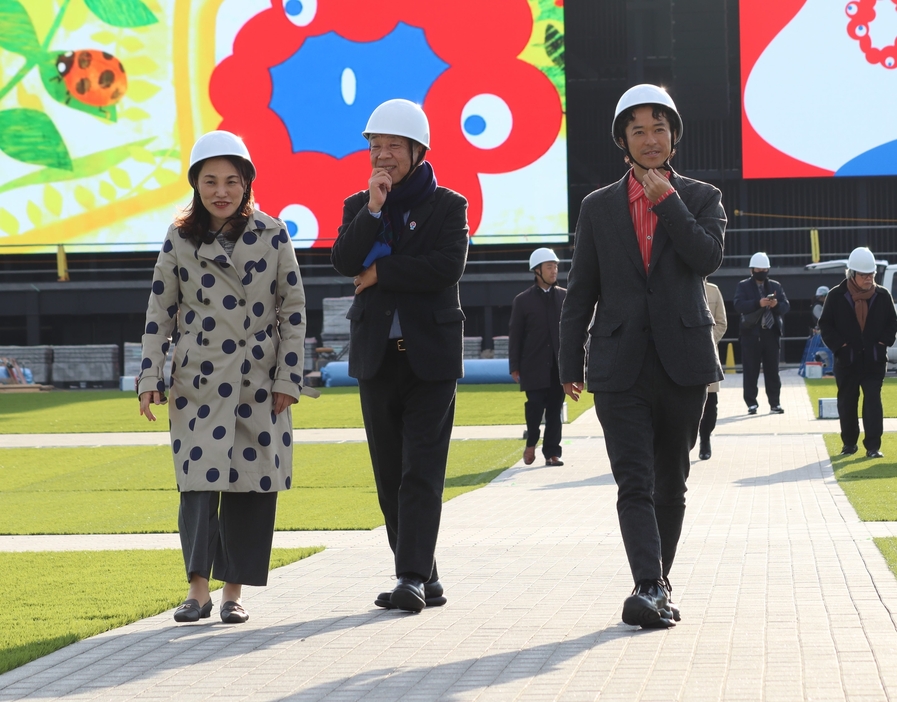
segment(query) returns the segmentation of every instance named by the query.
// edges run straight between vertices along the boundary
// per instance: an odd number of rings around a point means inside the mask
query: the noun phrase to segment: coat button
[[[242,381],[242,385],[245,387],[249,387],[250,385],[250,381],[246,379],[245,379]]]
[[[246,341],[242,339],[240,341],[239,339],[238,345],[241,347],[245,347],[246,345]]]
[[[246,305],[246,300],[244,299],[240,299],[238,302],[239,306],[241,306],[241,307]]]
[[[207,378],[203,377],[201,378],[200,379],[200,384],[207,384],[208,381]]]
[[[209,305],[210,304],[210,300],[209,298],[205,298],[203,301],[203,302],[205,305]]]
[[[386,310],[385,313],[386,316],[391,316],[392,312],[391,310]]]
[[[203,339],[202,344],[204,346],[208,346],[210,342],[209,341],[208,339]]]
[[[202,261],[201,260],[200,265],[202,268],[206,268],[207,267],[207,263],[206,261]]]
[[[647,289],[648,294],[653,294],[653,289],[649,288],[648,287],[648,291]]]

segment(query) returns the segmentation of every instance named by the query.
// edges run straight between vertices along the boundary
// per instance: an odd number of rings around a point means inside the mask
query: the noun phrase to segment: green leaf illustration
[[[75,200],[86,210],[90,210],[94,208],[96,204],[96,197],[91,191],[84,186],[78,186],[75,187],[74,194]]]
[[[117,198],[117,192],[113,186],[106,181],[100,181],[99,188],[99,194],[105,199],[111,201]]]
[[[151,25],[158,21],[150,9],[140,0],[84,0],[87,7],[100,19],[107,24],[118,27],[137,27]]]
[[[11,213],[0,207],[0,230],[10,235],[14,236],[18,234],[20,229],[20,225],[18,221]]]
[[[147,144],[154,139],[151,137],[84,156],[73,160],[71,171],[53,168],[46,168],[13,180],[0,186],[0,193],[31,185],[66,181],[98,175],[123,162],[132,156],[132,149],[144,149]]]
[[[53,52],[45,55],[39,66],[40,76],[47,93],[55,100],[73,109],[84,112],[100,119],[113,123],[117,122],[117,111],[115,105],[99,107],[80,102],[73,96],[69,92],[56,67],[56,60],[61,52]]]
[[[58,169],[71,170],[72,162],[63,140],[54,123],[46,114],[32,109],[17,108],[0,111],[0,149],[9,156],[25,163],[43,165]]]
[[[29,219],[35,227],[39,227],[42,223],[43,219],[43,215],[39,206],[32,201],[29,201],[26,207],[26,213]]]
[[[34,27],[26,10],[18,0],[0,0],[0,42],[0,47],[27,57],[40,53],[41,49]]]

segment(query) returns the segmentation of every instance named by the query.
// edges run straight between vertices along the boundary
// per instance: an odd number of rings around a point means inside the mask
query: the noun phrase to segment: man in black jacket
[[[758,381],[761,363],[763,367],[765,389],[771,413],[780,414],[785,413],[780,403],[781,382],[779,372],[780,339],[783,331],[783,317],[790,309],[790,304],[780,283],[768,278],[770,263],[768,256],[762,252],[756,252],[749,261],[751,277],[737,283],[733,306],[740,317],[740,337],[743,371],[743,397],[750,415],[757,414]]]
[[[883,411],[881,399],[882,382],[886,371],[887,351],[897,337],[897,314],[889,291],[874,282],[876,264],[872,251],[861,246],[850,254],[846,279],[828,293],[819,322],[820,331],[825,344],[835,354],[834,371],[838,389],[837,400],[843,447],[840,455],[852,455],[858,451],[859,425],[857,413],[860,387],[863,392],[863,422],[865,433],[863,442],[868,458],[882,458],[880,449],[883,430]]]
[[[346,316],[350,321],[349,374],[359,380],[361,406],[378,495],[398,578],[395,590],[377,595],[375,605],[412,611],[445,603],[434,557],[439,527],[447,457],[454,418],[456,382],[463,374],[463,319],[458,284],[465,267],[468,248],[467,200],[460,195],[436,184],[433,168],[424,158],[429,147],[429,123],[421,108],[407,100],[387,100],[373,111],[364,134],[369,143],[372,170],[367,189],[346,198],[339,234],[332,250],[332,264],[341,274],[354,277],[355,299]]]
[[[545,416],[545,433],[542,450],[547,466],[561,466],[562,408],[565,395],[559,379],[558,362],[560,312],[567,291],[557,286],[559,259],[550,248],[538,248],[530,255],[529,268],[535,275],[535,284],[515,297],[512,306],[509,333],[509,370],[513,378],[526,393],[525,414],[527,433],[524,462],[528,466],[535,461],[535,449],[540,437],[540,428],[543,412]]]
[[[585,197],[576,227],[575,246],[561,318],[560,377],[567,395],[576,402],[583,389],[585,346],[589,338],[588,380],[618,492],[617,505],[621,533],[636,588],[623,604],[622,621],[648,628],[670,628],[681,615],[670,599],[670,574],[684,521],[686,485],[690,467],[689,452],[695,445],[708,385],[724,378],[712,336],[714,321],[707,305],[703,279],[718,269],[722,260],[726,218],[718,188],[674,173],[669,163],[682,132],[682,121],[670,96],[660,87],[644,84],[629,89],[619,100],[611,130],[631,169],[620,180]]]

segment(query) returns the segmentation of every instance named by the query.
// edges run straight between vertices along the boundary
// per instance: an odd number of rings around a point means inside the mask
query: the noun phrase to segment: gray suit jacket
[[[561,383],[584,381],[585,342],[590,335],[587,390],[614,392],[628,390],[637,378],[651,338],[666,372],[678,385],[706,385],[724,378],[711,336],[714,322],[706,301],[703,279],[721,266],[726,220],[719,190],[709,184],[672,174],[671,184],[677,192],[653,208],[658,218],[649,270],[646,275],[629,209],[626,174],[620,181],[591,193],[584,199],[576,230],[574,255],[568,278],[568,291],[562,311],[559,362]]]

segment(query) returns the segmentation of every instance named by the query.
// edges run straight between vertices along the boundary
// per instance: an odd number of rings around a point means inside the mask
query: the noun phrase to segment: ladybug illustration
[[[82,103],[100,108],[116,104],[124,95],[127,89],[127,77],[122,63],[111,54],[98,50],[87,49],[66,52],[59,55],[56,64],[60,80],[64,82],[70,96]]]

